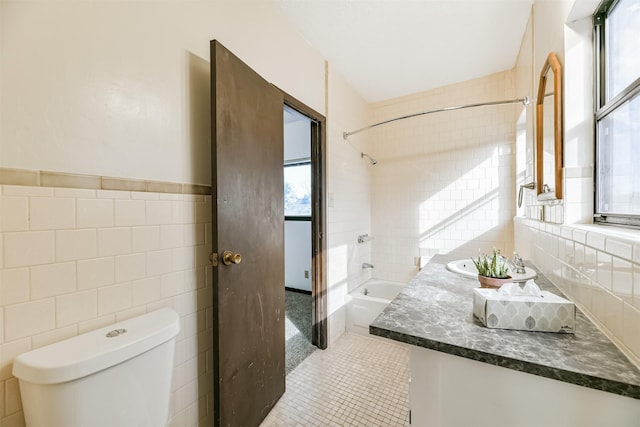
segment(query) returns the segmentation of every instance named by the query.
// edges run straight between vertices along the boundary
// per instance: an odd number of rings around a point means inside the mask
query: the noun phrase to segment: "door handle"
[[[242,258],[241,254],[232,252],[227,250],[227,251],[223,252],[222,261],[224,265],[238,264],[242,262]]]

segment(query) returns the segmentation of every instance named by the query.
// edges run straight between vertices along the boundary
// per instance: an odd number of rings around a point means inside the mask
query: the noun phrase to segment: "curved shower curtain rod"
[[[413,114],[395,118],[364,127],[350,132],[343,132],[343,139],[346,140],[351,135],[382,125],[396,121],[414,117],[424,115],[441,112],[483,106],[488,106],[506,104],[521,103],[527,106],[530,102],[528,95],[520,98],[509,100],[480,103],[448,107]]]

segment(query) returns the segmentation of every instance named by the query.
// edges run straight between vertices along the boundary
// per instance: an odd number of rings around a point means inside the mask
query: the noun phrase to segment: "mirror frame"
[[[563,156],[563,117],[562,86],[562,70],[561,65],[555,53],[550,52],[541,70],[536,103],[536,183],[538,199],[542,200],[563,199]],[[549,70],[553,73],[554,95],[553,105],[554,111],[554,137],[555,177],[555,194],[553,192],[543,192],[544,184],[544,103],[546,83],[549,76]]]

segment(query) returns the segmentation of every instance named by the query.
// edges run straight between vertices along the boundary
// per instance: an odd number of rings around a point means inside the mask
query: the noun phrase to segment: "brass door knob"
[[[242,261],[242,257],[241,254],[237,253],[233,253],[232,251],[225,251],[223,254],[222,258],[223,264],[228,265],[234,264],[238,264]]]

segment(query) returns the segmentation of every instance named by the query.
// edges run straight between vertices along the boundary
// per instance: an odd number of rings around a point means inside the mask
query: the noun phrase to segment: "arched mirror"
[[[562,176],[563,160],[562,156],[563,148],[562,82],[562,72],[560,63],[555,53],[550,52],[541,71],[536,104],[536,186],[539,200],[563,199]]]

